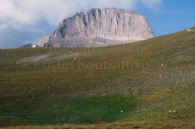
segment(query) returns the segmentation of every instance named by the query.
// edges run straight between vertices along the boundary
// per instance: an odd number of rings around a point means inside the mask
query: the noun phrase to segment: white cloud
[[[31,22],[33,19],[31,18],[34,18],[30,16],[32,15],[29,15],[26,11],[21,9],[15,4],[14,5],[14,1],[10,0],[1,0],[0,3],[0,21],[3,22],[1,21],[9,23],[11,22],[15,22],[19,24],[21,23],[23,24]]]
[[[106,7],[111,7],[122,8],[131,10],[135,8],[135,7],[139,1],[143,3],[145,5],[149,7],[154,9],[160,5],[161,1],[162,0],[0,0],[0,22],[4,22],[4,24],[8,24],[27,25],[35,25],[39,22],[44,19],[51,23],[51,24],[55,24],[59,22],[62,19],[75,13],[76,12],[85,10],[90,8],[99,7],[99,8]]]
[[[141,0],[142,4],[143,4],[152,9],[157,10],[158,10],[161,4],[162,4],[162,0]]]

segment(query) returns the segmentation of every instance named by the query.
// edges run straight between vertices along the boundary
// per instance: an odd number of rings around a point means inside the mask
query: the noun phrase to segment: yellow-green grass
[[[65,124],[87,124],[108,123],[117,122],[119,125],[123,123],[130,123],[134,124],[136,122],[147,121],[146,124],[154,123],[153,128],[157,128],[159,121],[163,127],[173,124],[177,129],[177,121],[184,121],[179,128],[185,128],[187,120],[189,123],[189,127],[192,128],[195,117],[195,38],[195,32],[190,32],[184,31],[174,34],[155,38],[145,41],[122,45],[94,48],[46,48],[24,49],[10,49],[0,50],[0,125],[4,126],[17,125],[48,125]],[[112,124],[107,124],[104,126],[112,126]],[[43,58],[39,58],[44,55],[48,55]]]

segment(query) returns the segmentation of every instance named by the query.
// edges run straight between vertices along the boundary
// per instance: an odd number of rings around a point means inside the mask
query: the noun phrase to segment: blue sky
[[[163,1],[159,9],[156,11],[149,9],[143,6],[139,6],[136,10],[142,14],[147,18],[153,29],[156,35],[163,35],[176,32],[187,28],[193,26],[195,26],[195,0],[163,0]]]
[[[54,0],[0,0],[0,48],[13,48],[18,47],[24,44],[29,43],[36,39],[42,35],[50,33],[53,31],[62,19],[72,16],[74,13],[87,10],[91,8],[116,7],[115,8],[129,9],[127,10],[131,11],[135,11],[145,16],[150,24],[156,36],[163,35],[173,33],[195,25],[195,0]]]

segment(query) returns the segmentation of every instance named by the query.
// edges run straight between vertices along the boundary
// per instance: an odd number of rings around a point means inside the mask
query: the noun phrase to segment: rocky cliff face
[[[35,44],[39,44],[39,46],[61,47],[88,46],[102,46],[132,42],[137,41],[148,39],[154,37],[152,30],[144,17],[136,13],[125,10],[112,8],[105,8],[103,9],[92,9],[88,11],[75,14],[74,16],[66,19],[62,21],[57,28],[49,38],[48,37],[46,43],[44,39],[44,45],[40,45],[39,41]]]

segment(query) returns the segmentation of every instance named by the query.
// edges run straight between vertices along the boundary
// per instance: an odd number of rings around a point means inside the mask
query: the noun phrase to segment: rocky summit
[[[129,43],[137,41],[144,40],[154,37],[153,31],[145,18],[137,13],[121,9],[109,8],[104,8],[102,9],[91,9],[85,12],[78,13],[73,16],[62,21],[57,28],[52,34],[44,36],[39,39],[35,42],[34,42],[32,46],[41,47],[45,46],[46,47],[90,47],[103,46],[121,44],[125,43]]]

